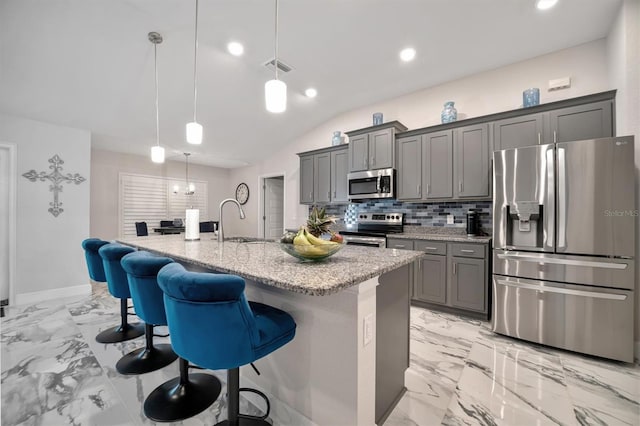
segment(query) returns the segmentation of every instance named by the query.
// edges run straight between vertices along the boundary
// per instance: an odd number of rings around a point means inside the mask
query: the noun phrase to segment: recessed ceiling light
[[[416,50],[413,48],[404,48],[400,53],[400,59],[406,62],[410,61],[414,59],[416,55]]]
[[[238,42],[232,42],[228,43],[227,48],[229,52],[230,53],[235,56],[240,56],[244,53],[244,48],[242,44]]]
[[[305,90],[305,95],[310,98],[315,98],[317,95],[317,90],[313,88],[309,88]]]
[[[536,5],[537,9],[542,10],[546,10],[551,8],[557,4],[558,0],[536,0]]]

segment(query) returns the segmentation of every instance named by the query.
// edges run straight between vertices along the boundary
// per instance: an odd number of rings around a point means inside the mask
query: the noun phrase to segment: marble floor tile
[[[607,424],[640,425],[640,367],[583,356],[494,334],[487,322],[411,307],[410,366],[406,374],[407,392],[384,424],[390,426],[447,424],[452,425]],[[5,318],[0,319],[2,425],[143,425],[155,424],[143,415],[142,404],[150,392],[164,382],[179,375],[177,361],[155,372],[142,375],[124,376],[115,371],[115,364],[124,355],[145,345],[144,336],[116,344],[99,344],[94,337],[101,331],[119,324],[119,301],[110,296],[105,285],[93,283],[91,296],[54,300],[18,308],[9,307]],[[227,401],[225,393],[226,371],[203,371],[218,377],[223,385],[222,395],[212,406],[197,416],[174,424],[192,426],[212,425],[225,418]],[[307,419],[273,399],[271,419],[275,425],[312,426]],[[241,411],[258,415],[261,402],[241,397]],[[154,337],[155,344],[169,342],[171,337]],[[156,334],[167,334],[167,327],[157,327]],[[140,321],[136,316],[129,316],[131,322]]]

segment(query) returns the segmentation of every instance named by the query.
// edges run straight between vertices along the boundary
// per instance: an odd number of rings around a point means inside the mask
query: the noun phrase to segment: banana
[[[306,232],[305,231],[305,235],[308,241],[313,245],[319,246],[322,245],[332,245],[337,243],[326,240],[321,239],[316,237],[310,233]]]
[[[300,231],[299,231],[297,236],[294,238],[293,243],[295,245],[299,245],[308,246],[312,245],[305,236],[305,232],[302,230]]]

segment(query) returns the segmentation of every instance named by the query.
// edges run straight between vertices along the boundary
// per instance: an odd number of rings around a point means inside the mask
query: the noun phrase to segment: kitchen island
[[[245,278],[247,299],[278,307],[290,313],[297,323],[296,337],[291,343],[255,363],[262,374],[257,376],[249,367],[240,370],[245,384],[256,387],[306,417],[312,423],[323,425],[370,425],[382,423],[404,393],[404,374],[409,362],[409,310],[412,263],[420,257],[421,252],[352,246],[347,246],[330,258],[318,263],[304,263],[283,252],[276,242],[218,242],[209,235],[198,241],[186,241],[179,235],[120,239],[121,243],[170,257],[192,270],[235,274]]]

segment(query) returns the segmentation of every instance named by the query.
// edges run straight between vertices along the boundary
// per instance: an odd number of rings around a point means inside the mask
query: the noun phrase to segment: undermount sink
[[[271,241],[263,238],[251,237],[230,237],[228,238],[224,238],[224,242],[245,243],[249,243],[264,242]]]

